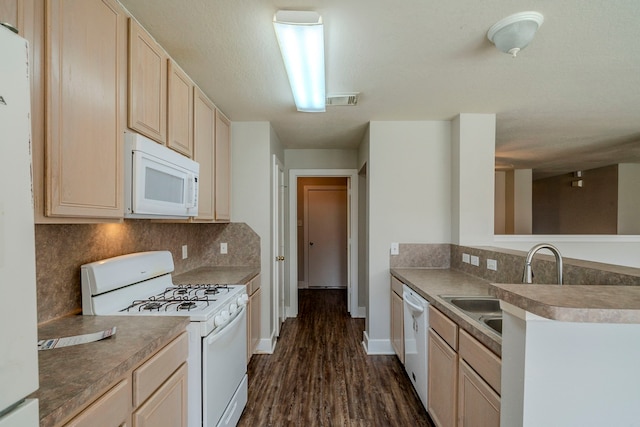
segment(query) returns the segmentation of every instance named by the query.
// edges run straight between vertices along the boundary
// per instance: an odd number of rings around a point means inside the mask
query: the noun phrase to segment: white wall
[[[464,245],[482,245],[492,242],[494,233],[494,216],[495,114],[469,114],[461,113],[451,122],[452,130],[451,134],[452,154],[451,172],[452,188],[452,213],[453,217],[451,234],[453,243]]]
[[[285,159],[285,166],[287,170],[292,169],[357,169],[358,150],[328,149],[284,149]]]
[[[389,251],[391,242],[416,243],[450,243],[451,215],[451,153],[450,148],[451,126],[449,121],[418,121],[414,122],[370,122],[367,171],[369,232],[368,293],[368,315],[365,336],[365,344],[369,353],[392,353],[389,338],[390,319],[389,314]],[[360,162],[367,154],[361,151]]]
[[[272,213],[271,198],[272,154],[283,156],[283,151],[281,145],[269,122],[232,122],[232,222],[245,222],[260,236],[261,254],[261,323],[259,351],[269,351],[274,338],[275,326],[273,322],[273,294],[271,281],[272,275]]]

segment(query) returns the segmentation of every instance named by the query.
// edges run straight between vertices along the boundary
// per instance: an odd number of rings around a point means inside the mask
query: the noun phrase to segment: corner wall
[[[390,315],[389,284],[389,250],[391,242],[420,243],[449,243],[451,224],[451,153],[450,148],[451,126],[449,121],[418,121],[414,122],[370,122],[366,182],[368,189],[368,301],[367,322],[365,328],[365,345],[369,354],[392,354],[389,340]],[[361,165],[366,156],[363,150],[360,160]]]

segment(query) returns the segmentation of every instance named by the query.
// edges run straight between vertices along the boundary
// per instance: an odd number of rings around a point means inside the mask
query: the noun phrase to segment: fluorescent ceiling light
[[[325,104],[324,41],[322,18],[317,12],[309,11],[289,11],[284,10],[276,12],[273,22],[275,30],[298,111],[307,112],[325,112]]]

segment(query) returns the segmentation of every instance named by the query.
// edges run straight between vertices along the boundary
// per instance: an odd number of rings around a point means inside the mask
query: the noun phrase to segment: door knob
[[[285,259],[285,257],[283,256],[277,256],[276,259],[276,261],[284,261]]]
[[[309,245],[312,246],[315,244],[312,242],[310,242]]]

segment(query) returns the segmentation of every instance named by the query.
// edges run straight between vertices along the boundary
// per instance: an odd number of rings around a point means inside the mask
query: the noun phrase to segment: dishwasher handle
[[[410,307],[413,312],[420,314],[424,312],[424,307],[418,303],[411,301],[412,299],[415,300],[415,298],[410,294],[405,293],[403,296],[404,303]]]

